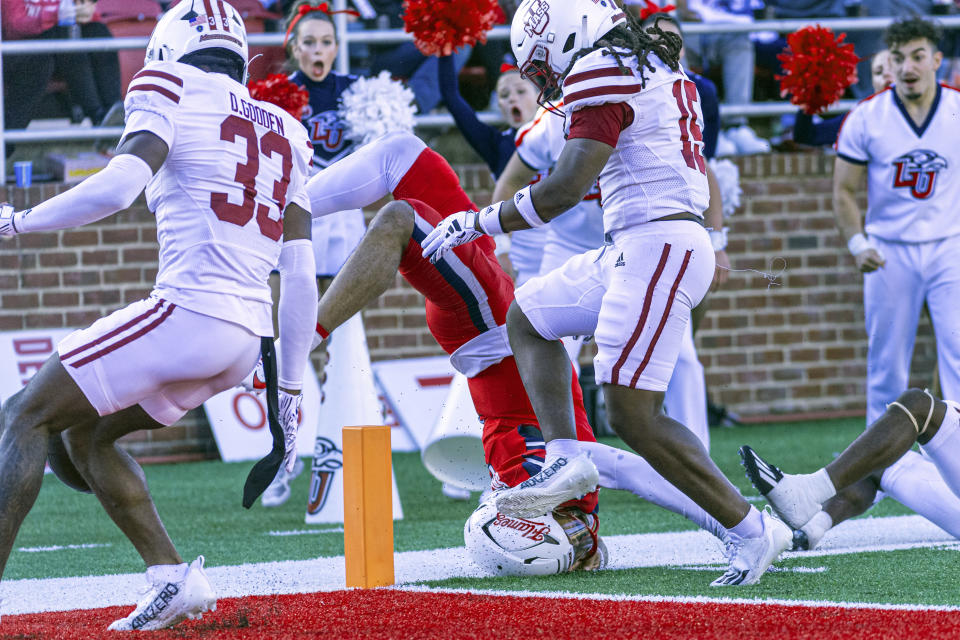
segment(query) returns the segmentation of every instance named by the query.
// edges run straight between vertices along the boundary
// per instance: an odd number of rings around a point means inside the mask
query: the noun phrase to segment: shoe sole
[[[583,469],[584,473],[579,476],[580,470],[569,467],[560,472],[560,476],[547,487],[523,489],[516,487],[500,492],[495,499],[497,510],[506,515],[522,518],[530,518],[537,517],[549,512],[558,505],[572,499],[577,499],[594,490],[599,482],[599,473],[591,462],[588,469]]]
[[[763,460],[751,447],[744,445],[738,451],[747,478],[758,492],[766,498],[776,485],[783,477],[783,473],[776,467]]]

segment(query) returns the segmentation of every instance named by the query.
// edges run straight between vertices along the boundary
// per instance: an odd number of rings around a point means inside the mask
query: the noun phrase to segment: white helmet
[[[186,55],[200,50],[216,48],[225,49],[241,57],[245,68],[248,61],[248,47],[246,30],[242,18],[235,8],[222,0],[181,0],[161,17],[152,34],[146,50],[145,63],[156,61],[177,61]]]
[[[591,47],[603,36],[616,26],[626,21],[626,14],[611,0],[523,0],[516,11],[511,26],[511,46],[522,75],[541,86],[541,102],[551,97],[551,92],[559,87],[561,80],[575,53],[582,49]]]
[[[491,500],[480,505],[465,523],[464,538],[467,551],[472,560],[482,569],[490,574],[502,576],[545,575],[567,572],[574,561],[574,549],[559,522],[550,514],[533,519],[511,518],[498,512]]]

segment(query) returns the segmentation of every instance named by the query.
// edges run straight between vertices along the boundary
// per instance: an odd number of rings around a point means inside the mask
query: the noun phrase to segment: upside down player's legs
[[[318,308],[318,322],[326,331],[331,332],[388,289],[394,282],[403,253],[410,241],[414,223],[414,210],[408,203],[397,201],[384,206],[371,222],[362,241],[343,266],[320,300]]]
[[[426,146],[421,140],[412,134],[401,132],[391,132],[366,145],[317,174],[308,181],[306,189],[310,199],[312,215],[316,217],[367,206],[390,194],[394,190]]]

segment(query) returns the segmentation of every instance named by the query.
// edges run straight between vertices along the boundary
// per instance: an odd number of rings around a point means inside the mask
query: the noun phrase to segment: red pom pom
[[[299,120],[304,110],[309,103],[309,92],[304,88],[290,81],[288,77],[282,74],[273,74],[262,80],[247,84],[252,98],[272,103],[282,108]]]
[[[818,113],[838,100],[846,89],[857,81],[856,65],[861,60],[854,52],[854,44],[843,44],[846,34],[842,33],[835,38],[832,30],[818,26],[804,27],[787,37],[788,47],[778,57],[785,73],[774,77],[780,81],[781,96],[791,95],[790,102],[797,105],[810,115]]]
[[[413,35],[415,44],[424,55],[450,55],[458,48],[486,42],[487,32],[496,24],[507,20],[496,0],[404,0],[404,17],[405,30]]]

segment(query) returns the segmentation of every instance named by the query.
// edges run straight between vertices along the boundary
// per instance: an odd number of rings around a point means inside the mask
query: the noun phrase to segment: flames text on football
[[[549,533],[550,529],[549,525],[517,518],[511,518],[498,512],[497,516],[492,525],[513,529],[519,532],[522,536],[534,541],[543,541],[545,534]]]
[[[231,109],[233,112],[255,123],[265,127],[285,137],[283,122],[279,117],[260,107],[244,100],[231,93],[230,95]]]

